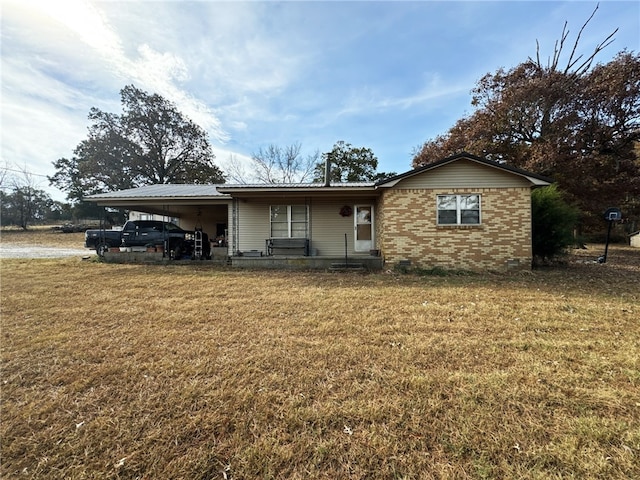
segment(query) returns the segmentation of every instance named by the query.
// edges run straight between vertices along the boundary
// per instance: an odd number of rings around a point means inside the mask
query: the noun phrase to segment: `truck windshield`
[[[182,230],[181,228],[176,225],[172,223],[166,223],[165,226],[165,230],[166,230],[170,232],[181,232]]]

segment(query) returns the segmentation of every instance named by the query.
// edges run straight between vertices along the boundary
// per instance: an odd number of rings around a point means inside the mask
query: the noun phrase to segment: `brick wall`
[[[387,265],[392,266],[409,259],[411,266],[422,268],[442,267],[448,269],[487,270],[530,269],[532,257],[531,248],[530,189],[526,187],[508,188],[484,188],[478,189],[462,188],[441,190],[437,189],[390,189],[384,192],[378,206],[378,243]],[[481,194],[481,226],[437,226],[436,196],[440,194],[462,194],[466,193]]]

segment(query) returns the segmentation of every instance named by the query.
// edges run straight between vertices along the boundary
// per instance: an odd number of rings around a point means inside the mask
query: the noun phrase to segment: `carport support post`
[[[163,236],[163,250],[162,254],[163,258],[170,257],[170,253],[168,249],[169,248],[168,233],[165,227],[166,227],[164,222],[168,220],[167,209],[167,205],[163,206],[163,216],[162,220]]]

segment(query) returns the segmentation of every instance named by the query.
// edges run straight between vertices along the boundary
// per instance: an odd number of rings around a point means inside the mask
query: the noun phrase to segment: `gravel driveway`
[[[39,245],[35,245],[2,243],[0,246],[0,258],[48,258],[71,257],[76,256],[83,257],[94,254],[94,251],[87,249],[66,248],[54,247],[48,247]]]

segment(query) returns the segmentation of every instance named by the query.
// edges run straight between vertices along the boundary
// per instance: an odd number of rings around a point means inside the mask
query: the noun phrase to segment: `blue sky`
[[[49,187],[44,175],[53,175],[52,161],[72,155],[74,147],[87,136],[87,115],[91,106],[112,112],[121,112],[119,90],[128,83],[165,97],[206,130],[221,168],[231,161],[246,163],[252,153],[271,144],[282,146],[301,143],[303,154],[329,151],[337,140],[372,149],[379,160],[379,170],[402,172],[410,169],[412,149],[448,130],[459,118],[472,112],[470,91],[480,77],[499,68],[510,68],[536,54],[536,40],[544,59],[550,55],[566,21],[570,32],[567,54],[581,26],[596,6],[597,2],[491,2],[487,1],[411,2],[316,2],[113,1],[1,0],[2,57],[2,167],[30,170],[39,186],[61,201],[65,194]],[[612,30],[619,28],[614,41],[597,59],[605,63],[625,48],[637,52],[640,46],[640,2],[601,1],[597,14],[583,32],[579,52],[588,55]]]

